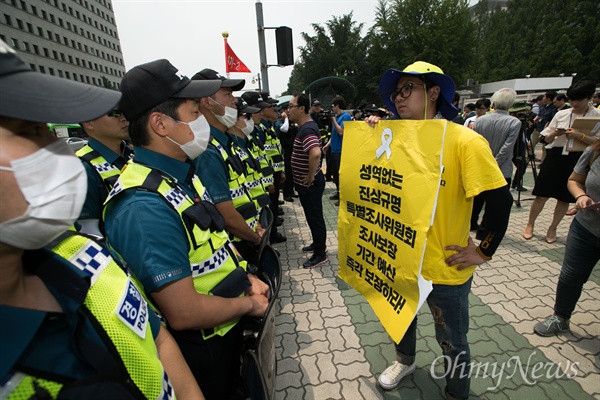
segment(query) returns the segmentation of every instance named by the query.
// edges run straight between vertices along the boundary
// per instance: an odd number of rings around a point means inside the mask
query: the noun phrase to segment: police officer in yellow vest
[[[174,399],[173,387],[179,399],[204,398],[172,337],[149,310],[138,289],[100,244],[73,232],[58,240],[53,251],[43,248],[67,230],[79,216],[86,195],[86,176],[81,163],[62,140],[57,140],[47,127],[46,121],[68,123],[93,119],[111,110],[119,100],[120,93],[34,72],[14,54],[12,49],[0,40],[0,215],[0,319],[9,325],[0,330],[2,353],[0,360],[0,397],[11,399],[40,398],[105,399]]]
[[[284,168],[284,163],[281,144],[270,121],[275,121],[277,118],[273,100],[257,92],[245,92],[241,97],[251,106],[260,108],[261,112],[253,115],[253,118],[259,120],[253,135],[263,145],[269,162],[273,169],[273,190],[269,192],[271,201],[270,208],[275,219],[270,238],[270,243],[278,243],[285,242],[287,239],[284,235],[277,231],[277,226],[283,225],[283,211],[279,204],[279,195],[281,184],[285,179]]]
[[[211,201],[211,197],[198,178],[192,161],[206,149],[210,136],[210,127],[198,108],[199,98],[214,94],[220,87],[220,81],[191,81],[166,60],[158,60],[137,66],[127,72],[120,85],[123,95],[119,107],[129,121],[129,133],[135,155],[122,172],[107,200],[104,214],[107,241],[124,260],[133,274],[142,284],[150,299],[162,313],[185,358],[207,399],[228,398],[236,388],[240,375],[240,358],[243,330],[239,320],[242,316],[262,317],[267,307],[268,287],[254,276],[246,273],[246,263],[239,260],[225,230],[224,220]]]
[[[239,145],[225,132],[237,122],[237,101],[232,92],[243,89],[245,81],[238,79],[227,79],[212,69],[203,69],[192,77],[193,81],[217,80],[221,82],[221,86],[216,93],[202,98],[200,102],[200,109],[210,126],[211,139],[207,150],[195,160],[198,176],[209,192],[216,207],[225,218],[226,228],[231,234],[234,244],[243,257],[250,257],[255,251],[255,247],[260,244],[264,230],[258,222],[257,209],[247,188],[245,171],[242,160],[243,152]]]
[[[102,238],[103,234],[99,222],[101,218],[104,203],[109,192],[116,181],[122,169],[132,154],[131,150],[127,147],[125,141],[128,137],[128,122],[118,109],[114,109],[94,120],[79,123],[89,137],[88,143],[76,153],[83,163],[87,176],[88,188],[85,202],[78,222],[81,226],[80,231]]]

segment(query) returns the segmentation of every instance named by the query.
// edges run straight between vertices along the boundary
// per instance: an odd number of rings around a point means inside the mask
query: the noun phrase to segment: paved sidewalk
[[[571,333],[547,338],[540,337],[533,333],[533,324],[552,314],[555,288],[561,265],[567,231],[572,217],[565,217],[558,229],[558,241],[552,245],[544,242],[545,230],[549,224],[555,204],[551,199],[538,219],[534,238],[526,242],[521,236],[527,217],[532,197],[531,191],[522,193],[522,208],[513,207],[509,228],[502,244],[491,262],[482,265],[475,273],[470,301],[471,322],[469,336],[473,363],[478,363],[477,375],[471,378],[471,399],[600,399],[600,268],[595,269],[582,295],[571,321]],[[442,399],[445,383],[441,351],[435,340],[432,318],[426,305],[420,312],[417,351],[417,369],[414,374],[404,379],[396,390],[381,390],[376,383],[377,376],[394,360],[394,345],[364,298],[338,277],[337,207],[328,198],[334,191],[333,185],[328,182],[323,201],[328,233],[329,262],[312,270],[303,269],[301,265],[308,255],[300,249],[310,243],[311,236],[298,199],[283,206],[285,213],[284,233],[289,237],[287,242],[274,246],[280,251],[283,270],[282,286],[279,295],[279,313],[276,319],[276,343],[277,363],[276,399]],[[525,186],[531,188],[532,184],[526,180]]]

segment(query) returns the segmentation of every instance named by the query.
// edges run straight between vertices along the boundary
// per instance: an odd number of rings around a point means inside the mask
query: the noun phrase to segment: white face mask
[[[86,197],[87,187],[87,177],[81,161],[73,153],[66,141],[58,140],[25,157],[11,161],[11,167],[0,167],[1,170],[13,172],[17,183],[25,199],[30,204],[23,215],[0,223],[0,241],[15,247],[28,250],[42,248],[68,229],[79,217]]]
[[[243,128],[241,128],[242,131],[246,137],[250,137],[253,131],[255,126],[254,122],[252,118],[250,118],[245,120],[246,126]]]
[[[182,145],[167,136],[167,139],[178,145],[185,154],[191,159],[195,159],[206,150],[210,137],[210,127],[204,115],[189,123],[176,120],[166,115],[165,116],[178,123],[188,125],[194,136],[192,140]]]
[[[208,98],[225,109],[225,112],[223,116],[218,115],[213,112],[213,113],[217,120],[227,127],[227,130],[236,124],[238,116],[237,115],[237,109],[232,107],[224,106],[219,103],[215,100],[210,97]]]

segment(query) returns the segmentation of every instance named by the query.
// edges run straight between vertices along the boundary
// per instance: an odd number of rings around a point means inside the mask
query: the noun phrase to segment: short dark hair
[[[540,95],[536,97],[535,100],[536,102],[539,101],[543,100],[544,95],[543,97],[543,95]]]
[[[170,98],[169,99],[155,107],[146,111],[132,121],[129,121],[129,126],[128,130],[131,143],[135,146],[145,146],[150,144],[150,137],[147,130],[147,125],[149,120],[149,116],[154,112],[158,112],[168,116],[179,121],[178,107],[190,99]]]
[[[303,107],[304,107],[304,114],[308,114],[310,110],[310,101],[307,95],[303,93],[299,92],[294,94],[294,97],[298,98],[297,99],[297,105]]]
[[[578,100],[591,99],[595,91],[595,86],[596,86],[594,82],[590,80],[582,80],[573,84],[568,88],[567,92],[567,96],[572,100]]]
[[[470,109],[468,110],[474,111],[476,107],[476,104],[473,103],[469,103],[465,105],[465,108]]]
[[[474,106],[474,108],[480,108],[485,105],[484,99],[480,99],[478,100],[477,100]]]
[[[340,109],[345,110],[346,108],[346,103],[345,99],[341,96],[337,95],[339,96],[335,96],[332,101],[332,105],[335,105],[339,107]]]
[[[488,98],[484,98],[483,101],[483,105],[484,103],[485,107],[489,109],[491,106],[491,100]]]
[[[453,103],[459,104],[458,103],[460,99],[460,95],[459,93],[455,91],[454,94],[452,102]]]
[[[547,91],[545,94],[545,96],[552,100],[556,97],[556,92],[554,91]]]
[[[558,94],[555,99],[561,101],[566,101],[564,102],[568,101],[568,99],[566,95],[564,94]]]

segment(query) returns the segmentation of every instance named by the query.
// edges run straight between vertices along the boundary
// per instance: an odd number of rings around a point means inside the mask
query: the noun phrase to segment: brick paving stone
[[[370,365],[361,361],[357,361],[349,365],[340,364],[336,366],[338,371],[338,379],[355,379],[358,377],[364,377],[368,378],[372,377],[372,373],[370,369]]]
[[[333,399],[341,399],[341,385],[339,382],[333,383],[325,382],[325,383],[312,387],[313,395],[312,399],[322,399],[326,400]]]

